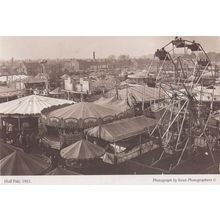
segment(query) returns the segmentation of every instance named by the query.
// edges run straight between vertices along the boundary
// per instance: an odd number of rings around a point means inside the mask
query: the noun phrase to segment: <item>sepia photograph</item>
[[[172,0],[137,1],[105,0],[55,0],[51,1],[43,0],[9,0],[1,2],[0,25],[0,211],[1,219],[13,220],[66,219],[111,220],[115,219],[132,220],[136,219],[183,220],[189,219],[212,220],[218,219],[219,213],[220,181],[220,49],[219,4],[217,0],[199,1],[186,0],[179,2]]]
[[[198,174],[220,174],[220,37],[215,36],[138,36],[72,36],[48,37],[44,36],[8,37],[0,37],[0,176],[68,175],[143,175]]]

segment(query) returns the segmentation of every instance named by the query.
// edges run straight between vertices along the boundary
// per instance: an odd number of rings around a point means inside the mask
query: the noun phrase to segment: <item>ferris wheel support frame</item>
[[[194,53],[196,57],[195,58],[195,62],[193,59],[189,59],[194,63],[193,74],[194,78],[190,87],[190,91],[186,88],[185,84],[187,79],[187,77],[183,68],[183,61],[177,56],[177,62],[174,61],[170,53],[172,51],[174,52],[175,47],[172,41],[163,47],[164,48],[171,44],[172,44],[172,48],[166,55],[163,61],[158,74],[157,75],[157,79],[158,79],[164,67],[164,66],[168,56],[170,62],[171,61],[174,67],[175,73],[174,71],[175,83],[178,76],[178,87],[181,83],[187,93],[182,94],[188,97],[188,100],[184,103],[172,122],[169,121],[168,128],[162,136],[162,140],[166,136],[167,141],[167,137],[166,135],[176,119],[180,120],[179,119],[179,115],[186,104],[184,116],[183,116],[180,127],[178,127],[179,133],[176,144],[175,150],[177,150],[178,145],[179,141],[182,131],[184,122],[186,118],[187,110],[189,110],[189,136],[186,141],[176,165],[172,169],[176,168],[179,164],[188,145],[191,141],[192,123],[191,118],[192,120],[192,113],[194,113],[195,107],[194,101],[198,102],[192,93],[193,87],[197,86],[205,72],[211,64],[211,62],[208,56],[201,45],[192,41],[184,40],[184,53],[186,53],[189,48],[192,52],[196,51],[190,48],[186,47],[186,43],[195,43],[198,48],[197,52],[202,51],[205,56],[207,61],[208,61],[206,65],[200,64],[198,62],[199,57],[199,53]],[[204,127],[200,136],[201,138],[203,135],[206,140],[208,149],[212,158],[213,162],[216,162],[214,157],[211,149],[209,145],[207,136],[205,132],[208,122],[208,121],[212,114],[213,108],[213,103],[214,89],[213,87],[212,96],[212,100],[210,108],[210,112]],[[167,112],[170,107],[176,103],[171,100],[170,104],[164,112],[162,116],[155,127],[151,133],[152,135],[159,125],[163,119]],[[179,73],[177,65],[180,65],[181,71],[183,75],[186,80],[184,82],[180,83],[180,78],[178,75]],[[196,126],[197,124],[200,128],[203,124],[199,117],[196,117]],[[152,165],[161,160],[166,150],[164,150],[157,161],[156,160]],[[166,93],[172,100],[172,97],[166,92]],[[196,76],[196,72],[198,72],[198,79]],[[170,117],[172,119],[172,112]],[[161,85],[159,86],[163,89]],[[173,87],[170,85],[171,89]],[[169,142],[165,145],[167,146]]]

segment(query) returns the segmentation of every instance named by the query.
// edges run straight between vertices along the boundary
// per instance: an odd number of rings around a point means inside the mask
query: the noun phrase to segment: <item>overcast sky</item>
[[[50,58],[92,58],[92,52],[95,51],[97,58],[104,58],[109,56],[113,54],[117,56],[123,54],[127,54],[133,57],[147,55],[152,54],[159,48],[163,47],[167,43],[175,37],[0,37],[0,59],[8,59],[12,58],[19,59],[27,59]],[[216,52],[220,52],[220,37],[182,37],[185,39],[194,40],[202,44],[203,48],[208,52],[212,51]]]

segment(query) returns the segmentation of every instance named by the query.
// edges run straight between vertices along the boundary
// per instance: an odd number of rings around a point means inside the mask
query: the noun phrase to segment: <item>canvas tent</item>
[[[61,150],[61,157],[63,157],[65,159],[81,160],[85,160],[99,158],[103,155],[104,155],[105,151],[103,148],[90,142],[86,140],[83,139]]]
[[[93,102],[96,104],[102,105],[107,104],[109,104],[117,100],[116,97],[112,96],[114,97],[110,97],[108,98],[102,97],[95,101]]]
[[[157,124],[157,120],[156,119],[148,118],[144,116],[138,116],[140,117],[135,117],[121,120],[110,123],[97,126],[88,130],[87,133],[88,136],[99,138],[106,141],[111,143],[119,141],[126,139],[130,137],[136,136],[143,133],[144,132],[151,129]]]
[[[51,161],[47,158],[42,156],[34,155],[30,155],[21,151],[17,150],[16,150],[10,154],[2,159],[0,161],[0,174],[3,175],[39,175],[41,174],[49,168],[51,164]]]
[[[118,96],[119,99],[127,100],[130,106],[134,105],[136,103],[141,102],[144,100],[146,102],[148,102],[156,100],[160,100],[164,99],[166,95],[165,94],[163,90],[159,88],[154,88],[146,86],[141,85],[129,84],[128,84],[127,88],[117,89],[112,90],[107,93],[107,96],[111,97],[112,96]]]
[[[119,109],[120,112],[124,112],[130,109],[130,106],[128,104],[126,99],[118,99],[114,96],[109,98],[102,97],[94,102],[96,104],[97,104],[111,108],[115,109]]]

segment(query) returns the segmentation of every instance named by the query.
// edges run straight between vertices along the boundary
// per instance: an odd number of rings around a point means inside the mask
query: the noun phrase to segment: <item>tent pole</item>
[[[83,101],[83,85],[81,84],[80,83],[81,87],[80,100],[82,103]]]
[[[142,110],[144,113],[145,101],[145,85],[144,83],[143,88],[144,89],[143,94],[142,106]]]
[[[0,124],[2,130],[3,128],[3,119],[1,115],[0,117]]]
[[[114,146],[114,164],[118,163],[117,162],[116,157],[116,145],[115,140],[113,144]]]
[[[5,136],[5,132],[4,134],[5,130],[3,128],[3,119],[1,115],[0,118],[0,127],[1,125],[0,132],[0,138],[4,139]],[[4,140],[4,141],[5,141],[6,140]]]
[[[140,156],[142,153],[142,138],[140,134],[139,138],[140,148]]]
[[[21,121],[19,115],[18,117],[18,127],[19,133],[21,130]]]

